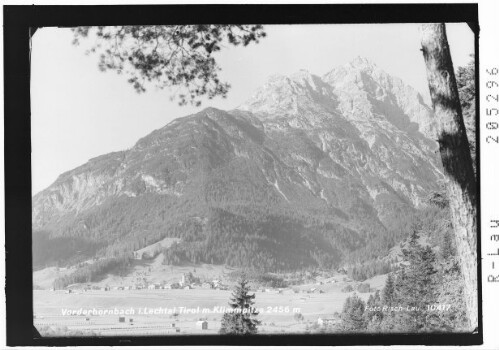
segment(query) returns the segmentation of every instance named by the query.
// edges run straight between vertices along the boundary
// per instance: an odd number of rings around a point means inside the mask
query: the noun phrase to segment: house
[[[179,284],[182,286],[184,286],[192,282],[192,275],[190,274],[182,273],[181,280],[180,278]]]
[[[172,289],[172,285],[170,284],[165,284],[164,286],[163,284],[163,289]]]
[[[185,290],[189,290],[193,288],[189,285],[187,285],[182,288]]]
[[[208,328],[208,322],[204,320],[202,321],[197,321],[196,324],[196,329],[207,330]]]
[[[157,289],[157,286],[154,284],[150,284],[148,287],[149,290],[152,290]]]
[[[320,326],[326,326],[335,325],[338,321],[336,319],[332,318],[318,318],[317,320],[317,324]]]
[[[201,284],[202,288],[210,289],[214,287],[213,286],[210,282],[205,282]]]

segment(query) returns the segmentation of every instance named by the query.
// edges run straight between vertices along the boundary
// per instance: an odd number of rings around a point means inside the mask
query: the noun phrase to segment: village
[[[181,279],[177,282],[167,283],[165,282],[161,283],[157,282],[153,283],[147,283],[147,278],[144,276],[137,276],[137,283],[125,285],[104,286],[100,286],[88,284],[87,285],[77,284],[70,285],[65,288],[66,293],[72,293],[76,291],[85,292],[91,290],[109,291],[132,290],[143,290],[180,289],[188,290],[196,288],[227,290],[229,287],[217,279],[201,282],[197,279],[193,278],[191,274],[182,274]],[[53,291],[56,289],[52,288],[50,289]]]
[[[164,267],[160,267],[161,274],[155,274],[155,269],[153,265],[151,269],[147,268],[136,271],[125,278],[111,277],[97,283],[77,284],[61,289],[48,288],[41,290],[34,290],[34,323],[38,330],[46,336],[63,333],[87,336],[98,335],[147,335],[216,334],[220,328],[221,317],[227,308],[234,282],[227,278],[229,270],[219,270],[211,266],[200,266],[179,271],[173,270],[176,277],[163,281],[159,277],[164,275]],[[346,298],[356,292],[365,300],[377,289],[382,288],[384,278],[371,281],[371,286],[366,293],[360,293],[357,288],[363,284],[355,282],[342,273],[331,276],[320,276],[303,284],[280,288],[251,284],[251,292],[256,295],[255,306],[259,311],[259,319],[262,323],[258,330],[262,333],[300,333],[317,331],[327,328],[332,329],[340,324],[339,314]],[[94,311],[84,313],[88,308]]]
[[[167,283],[166,281],[160,282],[148,283],[147,277],[147,273],[143,272],[139,272],[134,276],[135,283],[122,285],[109,285],[101,286],[93,284],[83,284],[79,283],[70,285],[62,290],[69,294],[69,293],[93,291],[117,291],[140,290],[166,290],[179,289],[188,290],[200,288],[202,289],[229,290],[231,282],[224,283],[221,279],[205,280],[202,281],[199,277],[195,277],[191,272],[187,273],[182,273],[181,278],[176,282]],[[264,287],[254,288],[253,292],[281,294],[316,293],[322,294],[326,292],[321,286],[338,283],[337,279],[332,278],[318,281],[307,288],[301,289],[295,286],[286,288],[280,288]],[[352,282],[350,279],[344,278],[344,281]],[[50,288],[51,291],[55,291],[55,288]]]
[[[89,336],[102,335],[148,335],[217,334],[220,328],[221,319],[231,297],[234,284],[240,271],[229,266],[206,264],[189,264],[178,266],[163,264],[163,254],[158,252],[158,247],[170,245],[174,240],[168,239],[139,250],[127,274],[110,273],[97,281],[69,285],[63,288],[54,288],[54,280],[74,272],[78,266],[64,267],[50,267],[34,272],[33,287],[34,324],[40,333],[46,336],[61,334]],[[312,271],[279,276],[270,274],[271,279],[265,282],[253,279],[250,283],[250,293],[255,294],[255,306],[259,311],[258,318],[261,322],[259,333],[299,333],[319,331],[336,327],[340,321],[339,314],[347,297],[357,292],[364,300],[385,284],[383,276],[361,283],[353,281],[342,268],[335,271]],[[84,309],[93,311],[83,314]]]

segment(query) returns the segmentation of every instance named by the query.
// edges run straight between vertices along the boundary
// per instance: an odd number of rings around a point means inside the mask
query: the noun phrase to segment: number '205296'
[[[499,69],[495,67],[491,69],[486,69],[486,73],[488,74],[490,80],[486,81],[485,85],[487,89],[486,92],[487,94],[485,98],[487,106],[485,110],[486,116],[491,117],[499,115],[499,89],[499,83],[496,81],[499,75]],[[487,130],[495,130],[499,129],[499,121],[488,121],[485,126]],[[486,143],[494,143],[499,144],[499,135],[492,136],[491,134],[486,137]]]

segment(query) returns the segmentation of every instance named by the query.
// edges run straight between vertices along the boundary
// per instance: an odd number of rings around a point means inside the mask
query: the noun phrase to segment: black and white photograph
[[[391,332],[470,332],[477,327],[476,243],[465,238],[476,235],[474,159],[475,140],[474,35],[467,23],[450,24],[238,25],[116,26],[37,29],[32,38],[33,287],[34,324],[42,336],[117,335]],[[452,68],[447,87],[439,79]]]
[[[379,337],[445,336],[438,344],[471,336],[474,345],[482,335],[482,257],[493,255],[480,251],[480,163],[478,22],[421,20],[322,21],[318,19],[270,21],[257,16],[241,20],[236,9],[232,20],[209,20],[212,8],[183,6],[180,12],[207,13],[207,17],[166,18],[163,24],[116,18],[98,25],[76,18],[73,25],[44,25],[42,20],[29,27],[29,117],[31,212],[28,253],[33,340],[72,339],[99,341],[118,339],[171,339],[214,339],[232,339],[234,345],[259,336],[280,337],[368,336]],[[499,68],[488,67],[489,82],[499,77]],[[489,120],[487,144],[494,143],[494,127]],[[252,14],[265,7],[249,5]]]

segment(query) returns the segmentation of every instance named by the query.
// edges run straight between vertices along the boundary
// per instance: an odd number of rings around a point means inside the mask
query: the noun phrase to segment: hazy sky
[[[320,76],[337,66],[344,64],[359,56],[368,58],[390,74],[401,78],[420,92],[429,101],[425,69],[420,47],[418,25],[414,24],[350,25],[283,25],[265,26],[267,37],[258,44],[247,47],[229,47],[220,51],[216,57],[222,69],[221,77],[232,85],[228,98],[206,101],[198,108],[189,106],[181,107],[169,100],[169,90],[156,90],[153,86],[144,94],[137,94],[123,76],[119,76],[113,72],[101,73],[97,67],[97,55],[84,55],[85,48],[71,45],[72,35],[69,29],[49,28],[39,29],[33,37],[31,102],[32,114],[32,164],[33,194],[47,187],[63,172],[74,168],[99,155],[132,147],[138,139],[180,117],[190,114],[209,106],[224,109],[233,109],[250,97],[259,86],[263,84],[270,75],[277,74],[289,75],[303,68]],[[473,34],[466,24],[447,24],[447,30],[454,66],[463,66],[469,61],[469,54],[474,52]]]

